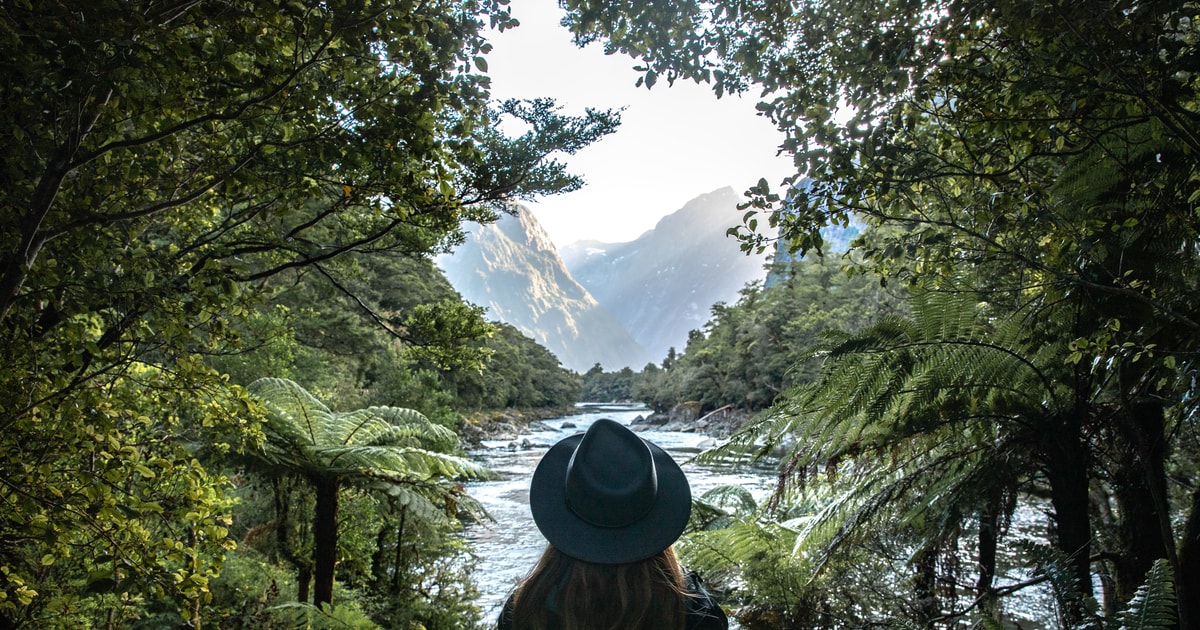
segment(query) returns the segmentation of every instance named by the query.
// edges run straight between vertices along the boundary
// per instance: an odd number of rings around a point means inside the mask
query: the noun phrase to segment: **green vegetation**
[[[481,476],[484,472],[471,462],[448,454],[458,448],[457,437],[451,430],[433,423],[414,410],[394,407],[374,407],[336,414],[305,390],[287,379],[265,378],[251,383],[248,389],[268,410],[263,428],[266,438],[263,452],[254,454],[272,479],[295,477],[311,485],[315,494],[311,561],[298,560],[300,575],[298,601],[307,601],[308,575],[314,580],[313,602],[319,605],[332,602],[334,571],[338,555],[339,502],[342,487],[351,485],[393,496],[406,512],[425,519],[436,518],[444,508],[437,506],[460,500],[461,486],[444,481]],[[274,526],[284,531],[290,526],[282,516]]]
[[[814,258],[773,264],[765,287],[754,283],[744,289],[738,302],[732,305],[718,304],[712,308],[712,319],[700,331],[693,331],[682,354],[667,357],[660,366],[647,366],[632,388],[632,397],[650,404],[656,411],[665,412],[677,401],[698,401],[705,412],[730,404],[755,412],[770,406],[780,394],[798,382],[811,380],[814,369],[804,364],[808,353],[830,330],[858,330],[875,319],[903,308],[902,301],[872,278],[841,272],[842,260]]]
[[[610,374],[597,365],[582,376],[583,400],[596,401],[636,400],[652,407],[657,412],[664,413],[679,402],[694,402],[702,414],[730,404],[753,413],[768,408],[790,387],[813,379],[818,369],[808,361],[815,347],[829,335],[841,331],[858,331],[881,317],[905,311],[904,290],[884,288],[874,277],[845,273],[846,259],[816,257],[772,263],[766,282],[747,285],[734,305],[718,303],[712,307],[712,317],[703,329],[692,331],[681,354],[672,349],[660,365],[649,364],[637,373],[628,368]]]
[[[888,318],[817,347],[815,381],[798,381],[720,455],[783,453],[778,496],[732,525],[699,535],[689,557],[745,586],[739,596],[746,627],[853,627],[887,622],[925,628],[957,623],[999,627],[1013,624],[1017,597],[1040,583],[1054,598],[1036,614],[1040,622],[1056,627],[1194,627],[1200,618],[1200,483],[1197,471],[1196,359],[1200,350],[1200,174],[1197,163],[1200,98],[1197,7],[1193,2],[1090,1],[918,2],[666,2],[567,0],[568,20],[581,42],[596,39],[642,60],[643,84],[688,79],[711,83],[717,94],[761,89],[761,110],[788,136],[783,146],[810,182],[779,194],[765,180],[748,192],[744,225],[732,230],[749,250],[777,239],[793,252],[821,251],[821,227],[861,220],[869,228],[853,243],[860,271],[913,288],[912,317]],[[1023,515],[1044,513],[1048,519],[1030,532]]]
[[[507,201],[579,187],[553,156],[577,151],[615,128],[611,111],[563,117],[551,102],[489,102],[485,32],[516,26],[503,2],[350,2],[28,3],[0,4],[0,153],[0,627],[468,627],[476,623],[469,552],[454,532],[472,508],[454,481],[477,471],[453,453],[459,412],[497,406],[554,406],[572,402],[581,387],[549,354],[508,327],[492,325],[448,288],[428,259],[462,238],[461,222],[495,220]],[[562,0],[576,36],[640,58],[645,86],[687,78],[712,84],[717,95],[757,89],[800,174],[780,192],[764,181],[749,191],[743,224],[731,230],[748,250],[778,244],[800,254],[823,251],[823,226],[865,224],[846,259],[795,263],[727,305],[682,350],[639,374],[588,372],[584,397],[739,406],[764,413],[710,457],[777,460],[779,491],[762,503],[733,487],[701,496],[684,556],[726,589],[744,628],[1026,626],[1015,601],[1037,586],[1052,600],[1032,613],[1047,627],[1192,627],[1200,623],[1200,490],[1196,363],[1200,350],[1200,18],[1195,2],[1126,0],[858,2]],[[502,117],[529,131],[513,139],[497,132]],[[899,305],[885,288],[901,286],[911,299]]]
[[[267,627],[337,619],[399,627],[458,627],[471,624],[469,556],[454,535],[460,503],[444,501],[440,519],[401,496],[343,486],[335,497],[352,522],[337,531],[337,608],[272,607],[294,599],[288,561],[318,555],[325,601],[330,536],[306,528],[326,504],[296,478],[244,468],[249,455],[268,456],[280,423],[244,386],[261,377],[287,377],[313,392],[311,408],[407,407],[424,413],[443,453],[464,402],[452,385],[536,345],[507,333],[492,343],[493,327],[444,285],[428,259],[462,238],[461,222],[494,220],[508,201],[569,190],[581,185],[553,156],[576,151],[616,128],[611,111],[564,117],[550,101],[489,103],[485,33],[516,26],[502,1],[410,3],[375,2],[269,3],[246,1],[169,3],[101,0],[83,3],[4,3],[0,10],[2,76],[0,142],[0,357],[0,627]],[[555,380],[530,398],[547,405],[570,402],[565,374],[543,364],[516,386]],[[500,118],[516,118],[528,132],[510,139],[496,131]]]

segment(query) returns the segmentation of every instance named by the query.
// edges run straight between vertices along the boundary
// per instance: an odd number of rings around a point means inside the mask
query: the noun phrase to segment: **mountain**
[[[660,361],[672,346],[681,352],[686,345],[689,331],[701,328],[710,318],[712,305],[718,302],[734,303],[739,297],[739,292],[748,282],[765,278],[766,255],[747,255],[741,252],[736,241],[725,234],[728,228],[739,223],[741,216],[736,207],[742,199],[731,187],[725,187],[691,200],[677,211],[662,218],[654,228],[631,242],[614,244],[583,240],[563,248],[562,257],[571,275],[591,293],[624,327],[634,340]]]
[[[492,224],[472,227],[466,242],[449,255],[439,256],[437,262],[455,289],[469,301],[487,308],[490,317],[512,325],[553,352],[564,367],[583,373],[599,361],[610,372],[627,366],[638,370],[653,359],[592,296],[587,290],[572,278],[551,241],[528,209],[518,205],[514,213]]]
[[[821,228],[820,233],[823,240],[822,252],[826,255],[839,255],[849,251],[850,245],[863,231],[865,225],[856,218],[852,217],[847,225],[829,225]],[[790,263],[801,259],[800,254],[790,252],[783,241],[779,240],[775,244],[773,256],[773,262],[779,264]],[[794,188],[793,194],[806,193],[815,184],[811,178],[804,178]],[[767,287],[771,287],[782,279],[775,271],[769,272],[764,283]],[[784,206],[784,212],[789,212],[788,207],[792,201],[790,194]]]

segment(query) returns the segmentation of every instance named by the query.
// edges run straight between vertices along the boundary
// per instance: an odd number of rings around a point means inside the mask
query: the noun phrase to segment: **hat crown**
[[[599,419],[588,429],[572,455],[566,470],[565,488],[567,506],[580,518],[597,527],[616,528],[625,527],[640,520],[654,507],[658,489],[658,477],[653,455],[644,441],[627,428],[612,420]]]

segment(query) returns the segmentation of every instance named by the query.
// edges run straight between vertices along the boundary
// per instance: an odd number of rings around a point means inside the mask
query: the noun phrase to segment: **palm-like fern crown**
[[[817,353],[826,361],[817,382],[802,386],[718,451],[706,454],[702,459],[716,459],[740,452],[760,457],[784,448],[789,469],[802,472],[788,476],[793,486],[781,485],[781,504],[789,506],[796,555],[814,559],[816,571],[842,545],[884,527],[937,529],[945,515],[969,511],[992,486],[1010,487],[1021,459],[1030,453],[1027,440],[1037,440],[1039,421],[1063,412],[1072,398],[1057,382],[1056,371],[1062,369],[1065,342],[1033,343],[1023,318],[991,318],[988,305],[965,293],[925,293],[914,298],[912,318],[889,318],[857,335],[834,338]],[[806,482],[805,470],[837,471],[837,482],[825,485]]]
[[[267,463],[315,476],[336,476],[365,481],[371,479],[387,482],[408,483],[482,475],[484,469],[469,461],[449,454],[458,442],[453,431],[432,422],[416,410],[390,407],[372,407],[346,412],[333,412],[312,394],[290,380],[277,378],[263,378],[252,383],[248,389],[267,408],[267,421],[264,431],[267,437],[261,457]]]

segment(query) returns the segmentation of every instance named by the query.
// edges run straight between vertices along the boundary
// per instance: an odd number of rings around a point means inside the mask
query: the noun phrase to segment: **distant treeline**
[[[648,364],[636,372],[630,366],[610,373],[598,364],[582,376],[582,398],[588,401],[640,401],[663,413],[679,402],[699,402],[705,412],[730,404],[754,412],[770,407],[779,395],[800,382],[812,380],[819,366],[812,352],[828,331],[857,331],[882,316],[904,311],[904,291],[882,285],[877,277],[853,273],[850,261],[839,254],[773,263],[766,280],[746,285],[735,304],[718,303],[712,307],[712,316],[702,329],[692,331],[682,353],[672,348],[660,364]]]

